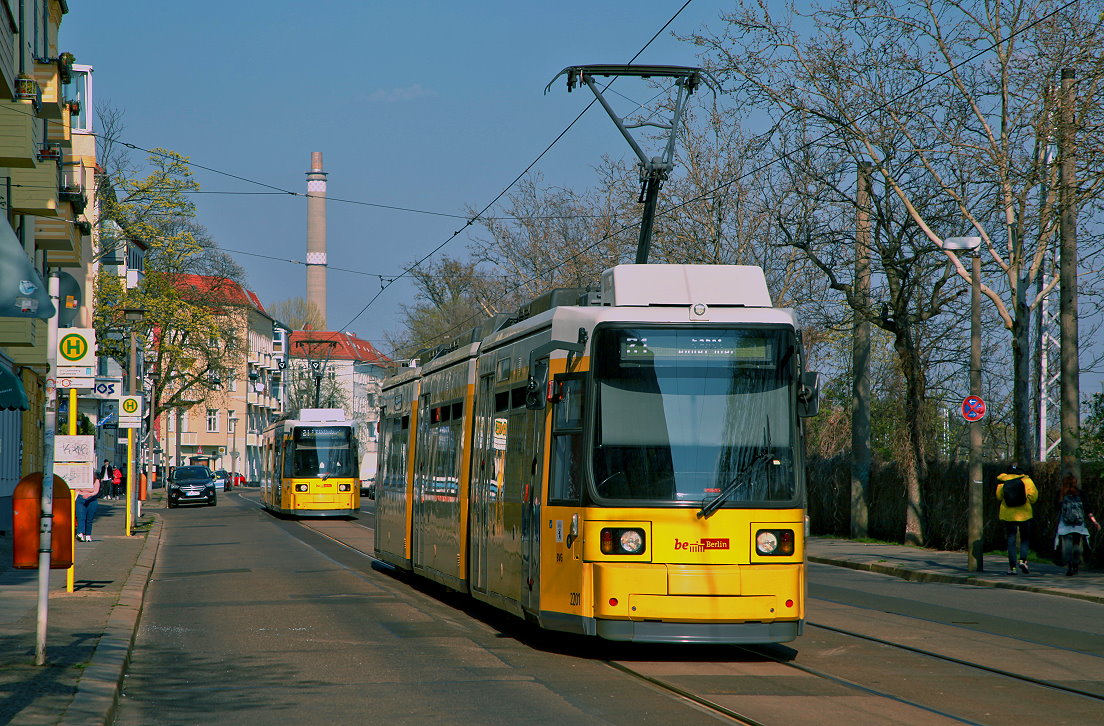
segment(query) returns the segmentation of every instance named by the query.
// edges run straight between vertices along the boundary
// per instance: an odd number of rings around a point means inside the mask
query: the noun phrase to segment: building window
[[[219,411],[216,409],[207,409],[207,425],[206,429],[207,433],[219,433]]]
[[[237,423],[238,419],[234,416],[232,412],[228,412],[228,433],[232,434],[236,434]]]
[[[75,114],[70,114],[71,133],[92,133],[93,129],[92,124],[93,115],[92,100],[92,67],[87,65],[73,65],[70,82],[63,85],[62,90],[64,99],[68,101],[77,101],[79,105],[79,112]]]
[[[170,409],[167,415],[167,432],[175,432],[176,428],[176,423],[177,413],[175,409]]]

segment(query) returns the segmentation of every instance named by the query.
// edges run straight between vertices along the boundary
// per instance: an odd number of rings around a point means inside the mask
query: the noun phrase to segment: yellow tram
[[[355,425],[346,419],[342,409],[302,409],[297,420],[279,420],[264,430],[262,441],[262,473],[260,499],[264,507],[274,512],[291,515],[320,517],[351,516],[359,513],[360,499],[357,444]]]
[[[817,413],[817,374],[804,372],[799,332],[793,311],[773,308],[761,269],[747,266],[621,265],[604,272],[598,290],[553,290],[512,315],[493,319],[384,381],[381,462],[377,482],[376,556],[550,629],[641,642],[732,643],[786,642],[801,634],[805,615],[805,494],[802,417]]]

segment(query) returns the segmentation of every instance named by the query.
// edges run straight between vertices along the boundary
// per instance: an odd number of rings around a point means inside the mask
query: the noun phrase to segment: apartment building
[[[211,376],[202,402],[185,409],[165,412],[155,426],[157,445],[165,453],[168,464],[204,463],[212,468],[242,473],[251,484],[259,481],[261,435],[264,429],[283,412],[283,375],[280,363],[285,354],[285,332],[281,324],[268,314],[256,294],[233,281],[201,275],[178,275],[175,283],[178,289],[191,290],[235,317],[238,332],[245,344],[245,354],[229,366],[230,372],[226,377]]]
[[[378,457],[378,430],[381,382],[392,362],[370,343],[351,333],[342,332],[301,330],[291,332],[288,355],[287,384],[289,391],[289,408],[308,408],[316,405],[313,393],[317,393],[317,406],[344,408],[348,419],[358,422],[358,443],[360,451],[360,475],[362,480],[374,479]]]
[[[77,327],[91,327],[92,236],[96,159],[92,124],[92,67],[74,64],[75,58],[58,47],[58,31],[68,8],[66,0],[0,0],[0,204],[6,213],[0,220],[0,257],[34,269],[27,280],[0,279],[0,285],[20,285],[22,292],[45,284],[52,271],[60,271],[63,283],[59,325]],[[11,394],[0,399],[0,497],[8,496],[22,475],[43,469],[44,407],[47,385],[47,320],[19,316],[18,311],[0,310],[0,384]]]

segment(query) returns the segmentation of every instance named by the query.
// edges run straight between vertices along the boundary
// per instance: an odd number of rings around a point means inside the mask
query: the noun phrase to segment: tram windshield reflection
[[[296,427],[294,435],[294,452],[285,465],[291,469],[285,471],[285,476],[297,477],[326,478],[338,476],[346,477],[355,475],[355,450],[353,444],[353,431],[349,426],[311,426],[309,427]]]
[[[757,328],[678,329],[618,328],[598,330],[595,343],[597,406],[594,445],[594,484],[599,498],[695,503],[713,500],[723,492],[725,504],[792,503],[797,497],[793,450],[796,422],[793,410],[794,344],[791,332],[761,327]]]

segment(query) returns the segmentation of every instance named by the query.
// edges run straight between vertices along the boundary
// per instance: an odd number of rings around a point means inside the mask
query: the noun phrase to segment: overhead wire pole
[[[578,85],[585,84],[591,90],[639,159],[641,194],[639,199],[644,205],[635,260],[636,264],[647,264],[649,255],[659,190],[674,167],[674,150],[679,126],[689,97],[702,82],[703,73],[700,68],[680,66],[615,65],[567,66],[546,85],[545,93],[560,76],[566,75],[569,93]],[[631,76],[643,78],[662,77],[674,78],[678,90],[670,121],[666,123],[644,122],[637,124],[626,124],[624,119],[617,115],[593,80],[595,76],[608,77]],[[666,130],[668,134],[662,155],[648,157],[630,132],[630,129],[651,126]]]

